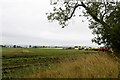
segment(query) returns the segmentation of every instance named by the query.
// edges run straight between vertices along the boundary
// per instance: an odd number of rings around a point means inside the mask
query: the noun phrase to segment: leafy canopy
[[[77,8],[83,7],[85,10],[84,9],[83,13],[84,14],[80,13],[81,16],[86,16],[89,21],[90,22],[89,27],[93,32],[93,33],[95,36],[95,37],[92,41],[99,44],[99,45],[103,44],[108,47],[112,47],[114,51],[120,51],[120,3],[119,1],[113,2],[106,2],[109,0],[104,0],[101,2],[86,2],[84,1],[82,2],[78,0],[79,1],[75,0],[77,1],[66,0],[62,6],[56,6],[53,8],[53,12],[47,13],[47,16],[48,20],[53,21],[58,21],[58,22],[62,27],[63,28],[68,25],[68,21],[73,17],[76,15],[74,14]]]

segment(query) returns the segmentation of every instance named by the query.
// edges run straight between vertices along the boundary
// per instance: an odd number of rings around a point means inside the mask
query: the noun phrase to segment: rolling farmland
[[[103,52],[93,51],[76,50],[72,50],[54,49],[49,49],[31,48],[3,48],[2,51],[2,58],[3,56],[2,63],[2,77],[5,78],[117,78],[118,72],[118,63],[116,58],[112,54]]]

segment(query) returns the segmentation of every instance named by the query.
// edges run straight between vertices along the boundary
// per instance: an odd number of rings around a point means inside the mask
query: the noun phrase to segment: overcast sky
[[[67,27],[63,28],[60,27],[57,22],[54,22],[50,23],[47,19],[46,13],[50,11],[52,11],[53,6],[51,5],[50,4],[50,0],[0,0],[0,6],[1,4],[0,11],[0,26],[2,26],[0,30],[2,31],[2,36],[1,34],[0,38],[2,38],[2,43],[0,44],[9,44],[26,45],[30,45],[28,44],[35,45],[55,45],[72,46],[76,45],[93,46],[97,46],[97,44],[93,44],[91,41],[91,39],[95,36],[93,36],[91,31],[88,27],[88,22],[86,19],[86,18],[76,16],[76,17],[71,20],[69,25]],[[82,23],[82,19],[86,21]],[[77,13],[79,11],[76,11],[76,15]]]

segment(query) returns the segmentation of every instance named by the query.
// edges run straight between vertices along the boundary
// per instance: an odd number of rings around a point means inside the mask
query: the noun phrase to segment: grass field
[[[5,78],[117,78],[118,72],[118,63],[115,57],[112,55],[108,53],[93,51],[74,50],[70,50],[54,49],[48,49],[30,48],[3,48],[2,51],[2,58],[3,56],[2,65],[2,77]]]

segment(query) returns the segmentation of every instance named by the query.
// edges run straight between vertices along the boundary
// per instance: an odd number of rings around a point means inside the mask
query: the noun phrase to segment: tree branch
[[[94,20],[100,23],[104,26],[106,26],[106,28],[109,28],[109,25],[105,23],[102,19],[98,19],[98,17],[91,13],[93,12],[82,2],[81,1],[81,5],[87,10],[87,14],[88,12]]]
[[[72,18],[73,14],[74,14],[76,9],[78,9],[76,8],[83,5],[79,4],[76,3],[74,7],[72,12],[69,17],[67,16],[65,17],[65,21]]]

